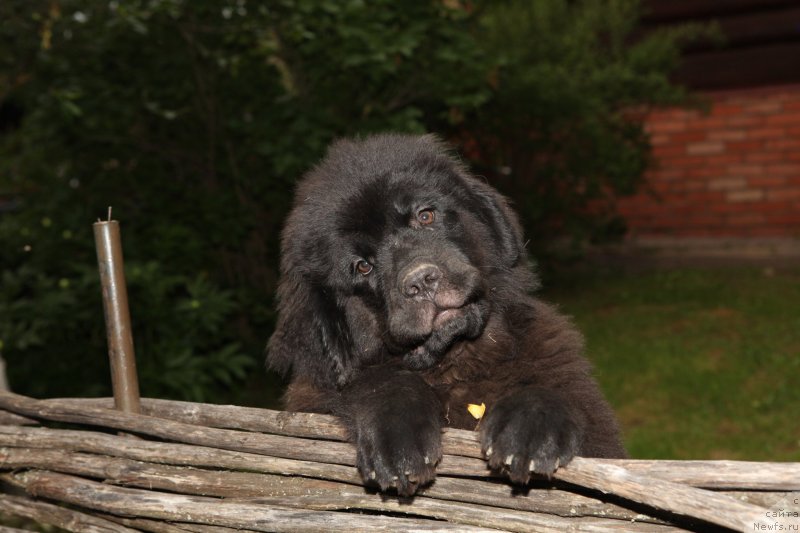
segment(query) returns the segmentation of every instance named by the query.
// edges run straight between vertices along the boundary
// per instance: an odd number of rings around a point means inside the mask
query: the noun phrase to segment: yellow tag
[[[479,404],[481,405],[473,404],[468,404],[467,407],[468,412],[472,415],[475,419],[480,420],[485,413],[486,407],[484,403]]]

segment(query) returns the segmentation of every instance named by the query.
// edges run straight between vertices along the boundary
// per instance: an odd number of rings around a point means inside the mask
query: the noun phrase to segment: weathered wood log
[[[108,483],[188,494],[232,498],[260,498],[271,503],[311,509],[332,510],[344,507],[394,512],[396,504],[385,497],[367,493],[359,486],[307,478],[166,466],[151,463],[51,449],[1,448],[0,461],[3,468],[15,469],[28,468],[43,469],[104,480]],[[414,501],[414,513],[459,522],[462,515],[475,514],[476,523],[486,524],[481,515],[496,513],[505,508],[568,517],[589,516],[648,522],[661,522],[622,507],[583,496],[553,489],[533,489],[523,497],[512,497],[508,486],[474,480],[442,478],[424,491]],[[789,493],[749,493],[730,493],[744,501],[769,506],[778,505]],[[502,526],[506,529],[515,530],[513,521]],[[514,517],[514,513],[505,513],[504,518]],[[472,513],[471,507],[480,511]]]
[[[142,398],[142,414],[193,424],[218,428],[237,429],[325,440],[345,441],[345,430],[336,418],[328,415],[289,412],[224,405],[215,405],[167,400]],[[603,461],[638,473],[650,475],[669,481],[688,484],[699,488],[764,490],[781,491],[800,490],[800,463],[786,463],[718,460],[711,461],[701,460],[682,461],[625,459]],[[444,454],[482,458],[475,433],[461,430],[445,429],[443,436]],[[93,399],[63,399],[43,400],[43,402],[79,407],[113,408],[113,398],[98,398]],[[485,471],[452,472],[457,475],[488,475]]]
[[[764,508],[735,500],[725,495],[702,490],[687,486],[633,473],[619,466],[594,462],[587,463],[587,459],[575,457],[568,466],[558,471],[557,478],[582,486],[610,492],[623,497],[645,502],[653,507],[691,516],[736,530],[745,528],[764,515]],[[719,509],[726,509],[721,515]],[[646,499],[641,496],[647,494]]]
[[[213,526],[201,524],[180,523],[146,519],[121,517],[97,512],[96,516],[133,528],[137,530],[155,533],[254,533],[253,530],[229,528],[220,526]]]
[[[329,511],[309,511],[290,508],[284,506],[249,503],[144,490],[115,487],[73,476],[43,471],[29,471],[12,476],[32,496],[49,498],[90,509],[122,516],[137,516],[171,521],[206,524],[268,532],[340,532],[344,530],[369,532],[376,531],[401,531],[450,532],[455,531],[497,533],[492,529],[411,518],[401,518],[340,513]]]
[[[254,453],[277,453],[279,457],[302,459],[334,464],[354,464],[354,449],[345,443],[331,442],[322,448],[315,440],[297,439],[279,435],[210,428],[148,416],[100,408],[89,407],[79,408],[50,401],[33,399],[7,392],[0,392],[0,407],[18,414],[47,420],[105,427],[186,443]]]
[[[312,508],[339,508],[344,506],[377,510],[394,511],[387,503],[387,497],[366,493],[360,485],[331,482],[321,479],[167,466],[90,454],[69,452],[54,449],[0,448],[0,466],[10,469],[33,468],[102,479],[109,483],[190,494],[234,498],[274,497],[288,505]],[[513,497],[511,489],[507,485],[469,479],[457,479],[442,477],[433,485],[424,489],[414,501],[414,513],[428,516],[427,507],[440,512],[447,506],[432,506],[428,500],[474,504],[497,511],[504,509],[511,509],[570,517],[588,516],[626,520],[657,521],[639,513],[589,497],[553,489],[532,489],[523,497]]]
[[[0,494],[0,512],[19,517],[27,518],[42,524],[47,524],[71,531],[80,531],[88,533],[136,533],[136,530],[114,522],[55,505],[22,497]]]
[[[0,526],[0,533],[30,533],[30,531],[6,526]]]
[[[56,430],[45,428],[21,428],[0,426],[0,446],[8,446],[80,451],[164,464],[207,467],[285,475],[294,475],[361,484],[361,478],[352,466],[335,465],[310,461],[295,460],[219,449],[210,447],[158,442],[129,438],[89,431],[69,430]]]
[[[557,531],[628,531],[631,521],[582,518],[567,519],[540,513],[530,513],[460,504],[447,504],[423,498],[411,504],[396,500],[381,500],[352,490],[350,497],[339,503],[316,495],[308,495],[304,506],[298,504],[296,509],[286,506],[283,499],[263,498],[244,500],[216,500],[202,497],[178,495],[151,490],[145,491],[112,487],[77,477],[41,471],[30,471],[12,476],[14,480],[32,494],[55,499],[88,508],[125,515],[135,508],[138,515],[165,520],[205,523],[230,527],[245,527],[258,531],[340,531],[344,529],[359,531],[375,530],[408,531],[506,531],[522,532],[540,530]],[[391,512],[395,515],[406,514],[413,517],[426,516],[443,519],[448,522],[381,516],[367,516],[333,512],[352,508],[356,508]],[[638,530],[654,533],[676,531],[674,527],[643,523]]]
[[[300,413],[227,405],[218,405],[161,399],[141,398],[142,414],[203,426],[227,429],[236,429],[307,438],[344,441],[346,437],[345,429],[336,417],[312,413]],[[60,398],[39,401],[49,404],[83,408],[87,407],[108,409],[114,407],[114,398]]]
[[[38,425],[38,422],[36,420],[18,415],[4,410],[0,410],[0,425]]]

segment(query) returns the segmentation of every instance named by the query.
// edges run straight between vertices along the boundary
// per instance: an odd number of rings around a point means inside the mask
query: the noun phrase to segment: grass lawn
[[[586,337],[588,357],[594,362],[598,379],[621,419],[630,456],[640,458],[785,460],[800,461],[800,270],[772,272],[759,269],[737,270],[730,269],[710,270],[687,269],[630,274],[618,272],[575,275],[542,292],[542,298],[557,303],[564,312],[572,316]]]

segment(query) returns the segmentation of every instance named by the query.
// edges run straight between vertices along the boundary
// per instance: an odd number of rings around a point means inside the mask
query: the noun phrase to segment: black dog
[[[385,489],[395,486],[400,494],[410,494],[433,477],[441,452],[442,425],[471,429],[477,424],[467,411],[467,404],[485,403],[488,410],[481,424],[482,447],[491,467],[507,471],[513,482],[526,483],[532,473],[551,474],[574,456],[624,457],[615,417],[591,375],[590,366],[582,356],[582,338],[566,318],[530,294],[537,284],[527,259],[519,223],[503,197],[453,159],[434,137],[389,134],[334,143],[324,160],[301,180],[283,234],[278,324],[268,346],[270,367],[293,375],[286,397],[287,409],[338,414],[346,421],[357,450],[361,476]]]

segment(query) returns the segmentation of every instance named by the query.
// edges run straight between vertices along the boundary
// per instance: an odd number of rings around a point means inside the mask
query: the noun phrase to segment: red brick
[[[645,177],[646,183],[651,183],[664,181],[666,182],[681,181],[686,181],[687,176],[685,169],[678,169],[671,167],[662,167],[658,168],[655,168],[646,173]]]
[[[796,211],[794,212],[780,213],[772,215],[767,215],[767,221],[774,224],[788,225],[792,225],[796,226],[800,225],[800,211]]]
[[[763,201],[765,202],[760,202],[751,206],[752,210],[755,211],[764,213],[768,215],[788,211],[792,209],[792,201]]]
[[[648,122],[647,130],[653,133],[672,133],[685,131],[687,126],[685,122],[673,120],[660,120],[655,122]]]
[[[677,215],[672,213],[665,213],[652,223],[654,227],[663,229],[668,228],[672,228],[681,227],[686,225],[686,217]]]
[[[783,105],[784,110],[789,111],[800,111],[800,100],[796,101],[786,102]]]
[[[791,126],[800,125],[800,112],[794,112],[790,113],[786,113],[772,116],[765,118],[765,123],[767,127],[774,126]]]
[[[708,211],[715,213],[743,213],[752,212],[753,208],[752,204],[745,202],[735,202],[731,203],[715,203],[708,206]]]
[[[693,131],[700,131],[705,132],[711,130],[717,130],[726,128],[730,123],[729,121],[719,117],[700,117],[687,121],[687,129]]]
[[[800,188],[782,188],[778,189],[772,189],[767,191],[767,199],[771,201],[796,201],[800,200]]]
[[[653,146],[657,146],[667,144],[670,140],[670,135],[666,134],[656,134],[650,136],[650,142]]]
[[[747,178],[747,182],[748,186],[753,187],[763,187],[768,188],[772,187],[785,185],[787,181],[786,177],[780,176],[768,175],[763,176],[756,176]]]
[[[670,135],[670,142],[674,144],[683,144],[700,141],[706,140],[707,136],[707,132],[703,131],[686,131],[684,132],[674,133]]]
[[[766,149],[777,149],[796,150],[800,150],[800,138],[785,138],[781,139],[766,140]]]
[[[766,167],[767,172],[771,174],[782,176],[796,176],[800,175],[800,164],[786,163],[781,164],[771,164]]]
[[[716,104],[712,107],[711,114],[715,116],[721,116],[738,115],[743,112],[744,108],[741,104],[723,103],[719,103],[721,104]]]
[[[765,174],[766,170],[764,166],[757,164],[744,164],[740,163],[727,166],[727,170],[730,175],[753,176],[759,176]]]
[[[671,120],[684,122],[695,119],[699,116],[701,116],[701,112],[699,110],[677,107],[671,107],[654,112],[652,116],[657,117],[662,120]]]
[[[690,156],[686,155],[679,157],[672,157],[665,159],[661,161],[662,166],[668,166],[675,168],[690,167],[699,165],[703,164],[704,158],[697,156]]]
[[[676,181],[673,190],[682,194],[687,195],[691,198],[696,194],[706,191],[706,185],[705,180],[686,180],[682,181]]]
[[[728,225],[741,226],[750,226],[762,224],[766,221],[764,215],[756,213],[744,213],[740,214],[726,216],[726,222]]]
[[[726,199],[730,202],[754,202],[763,200],[765,195],[763,190],[759,189],[745,189],[741,190],[733,190],[727,192]]]
[[[727,142],[727,150],[735,152],[750,152],[762,149],[764,145],[763,141],[755,140],[746,140],[742,141],[733,141]]]
[[[660,218],[670,211],[662,205],[637,205],[634,210],[632,205],[627,211],[632,214],[634,214],[639,217],[652,217],[652,219]],[[621,208],[620,213],[624,212]]]
[[[747,105],[747,110],[751,112],[756,112],[762,114],[771,114],[780,112],[783,108],[783,103],[779,100],[773,98],[771,99],[760,99]]]
[[[763,152],[745,152],[744,155],[745,160],[749,163],[762,163],[781,162],[786,160],[787,156],[780,152],[775,151]]]
[[[662,159],[682,156],[686,154],[686,147],[681,144],[676,145],[670,144],[669,145],[655,146],[652,151],[653,156],[658,159]]]
[[[772,126],[768,127],[762,127],[752,128],[748,129],[748,136],[750,139],[754,139],[781,138],[786,135],[786,129],[781,127]]]
[[[716,155],[706,156],[702,161],[702,164],[712,166],[716,165],[719,166],[724,166],[738,163],[743,161],[743,154],[733,152]]]
[[[688,179],[694,181],[705,181],[709,178],[723,177],[727,174],[726,167],[715,165],[699,165],[695,167],[686,169],[683,173],[684,180]]]
[[[747,136],[747,130],[739,128],[738,129],[728,128],[730,129],[717,130],[708,132],[707,137],[709,140],[732,141],[739,141],[744,140]]]
[[[696,206],[702,206],[703,208],[712,203],[718,203],[724,201],[725,195],[725,191],[697,191],[699,192],[692,193],[690,197],[691,202]]]
[[[652,169],[646,176],[646,180],[663,180],[684,179],[686,175],[686,170],[677,168],[668,165],[666,166],[660,166]]]
[[[666,181],[655,181],[648,184],[648,192],[654,194],[659,201],[665,201],[664,196],[669,194],[670,182]]]
[[[725,123],[726,126],[733,127],[745,127],[749,128],[763,124],[764,119],[761,115],[753,114],[744,114],[742,115],[728,117]]]
[[[718,191],[723,190],[727,191],[732,190],[739,190],[747,188],[747,181],[742,177],[722,177],[718,178],[712,179],[707,182],[708,191]]]
[[[686,217],[686,225],[693,227],[701,226],[710,227],[724,223],[724,217],[720,215],[704,214],[697,214]]]

